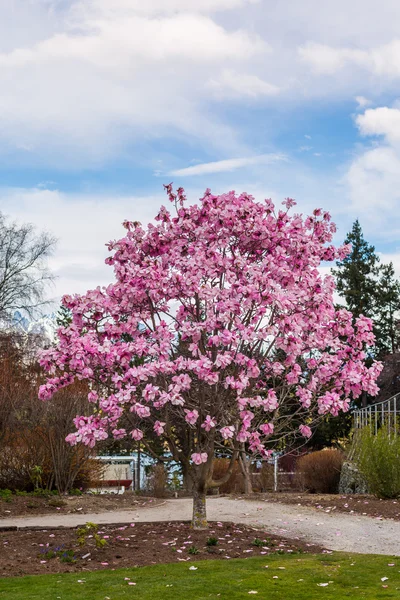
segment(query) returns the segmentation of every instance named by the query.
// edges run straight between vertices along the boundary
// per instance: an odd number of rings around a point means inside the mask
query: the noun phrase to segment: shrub
[[[60,508],[66,506],[67,504],[65,501],[59,498],[52,498],[48,501],[48,505],[52,507]]]
[[[77,529],[77,541],[80,546],[84,546],[89,538],[94,538],[96,548],[102,548],[107,545],[106,539],[102,538],[99,532],[99,527],[96,523],[88,522],[82,527]]]
[[[375,436],[369,428],[365,428],[357,437],[356,443],[355,460],[359,469],[366,481],[370,492],[380,498],[396,498],[400,496],[400,437],[391,434],[384,428],[380,429]]]
[[[0,489],[0,498],[5,501],[7,502],[11,502],[12,492],[11,490],[6,488],[7,489]]]
[[[297,478],[302,487],[312,493],[338,493],[341,468],[344,460],[344,456],[339,450],[331,449],[326,449],[305,455],[298,459],[297,464]]]

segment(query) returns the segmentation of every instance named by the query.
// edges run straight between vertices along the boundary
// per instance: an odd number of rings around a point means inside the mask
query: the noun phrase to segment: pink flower
[[[206,432],[208,432],[213,428],[216,426],[216,421],[209,415],[207,415],[204,422],[202,423],[201,427],[205,429]]]
[[[161,436],[164,432],[164,427],[166,424],[165,422],[161,422],[157,420],[154,424],[154,430],[157,435],[157,436]]]
[[[193,464],[199,465],[203,463],[206,463],[208,459],[208,454],[206,453],[194,453],[191,455],[192,461],[195,463]]]
[[[226,426],[222,428],[221,428],[220,432],[222,437],[225,439],[229,439],[233,437],[235,429],[234,426]]]
[[[303,424],[299,426],[299,430],[302,435],[307,438],[310,438],[312,434],[311,428]]]
[[[150,410],[147,406],[143,406],[143,405],[137,403],[134,408],[137,415],[141,418],[146,418],[150,416]]]
[[[126,430],[124,429],[114,429],[112,432],[114,439],[118,439],[116,440],[123,439],[126,435]]]
[[[195,409],[191,411],[185,409],[185,414],[186,412],[185,418],[186,422],[191,425],[194,425],[198,419],[199,415],[198,411]]]
[[[139,429],[133,429],[131,432],[131,436],[134,440],[139,441],[143,438],[143,432]]]
[[[266,423],[262,425],[261,425],[259,429],[261,430],[264,435],[269,435],[273,433],[274,429],[274,424],[272,423]]]

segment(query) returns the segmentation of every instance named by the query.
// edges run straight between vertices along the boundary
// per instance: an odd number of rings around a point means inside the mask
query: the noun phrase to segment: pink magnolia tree
[[[261,204],[245,193],[239,196],[232,192],[215,197],[208,189],[198,205],[187,206],[184,190],[167,185],[167,193],[176,210],[173,216],[164,206],[146,229],[136,222],[125,222],[126,236],[107,245],[111,254],[106,262],[114,268],[115,283],[90,291],[82,296],[65,296],[62,304],[72,312],[72,324],[58,329],[58,345],[42,353],[41,363],[50,375],[40,392],[41,399],[48,399],[59,389],[72,383],[75,379],[88,381],[91,389],[87,399],[96,405],[95,414],[75,418],[76,431],[66,438],[70,444],[82,443],[91,446],[111,435],[118,439],[128,436],[137,441],[142,439],[150,424],[193,483],[193,527],[207,526],[205,499],[207,490],[224,482],[212,480],[213,458],[218,447],[231,452],[231,464],[224,480],[228,479],[235,460],[244,449],[264,459],[271,453],[270,440],[286,433],[295,418],[299,435],[309,437],[316,416],[348,410],[350,396],[358,397],[363,391],[376,395],[380,364],[365,367],[365,349],[374,342],[370,320],[362,316],[354,321],[349,311],[335,309],[333,298],[334,284],[332,277],[320,275],[319,263],[343,258],[350,248],[335,249],[330,243],[335,229],[328,214],[318,209],[309,217],[288,213],[295,201],[286,199],[283,210],[276,210],[270,199]]]

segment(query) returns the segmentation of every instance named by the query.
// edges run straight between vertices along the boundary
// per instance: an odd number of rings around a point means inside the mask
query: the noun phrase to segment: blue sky
[[[78,292],[109,282],[111,271],[104,266],[105,242],[124,233],[120,224],[125,218],[148,222],[166,199],[161,185],[171,181],[186,188],[190,201],[196,201],[208,186],[216,193],[233,189],[253,193],[258,200],[271,196],[276,203],[288,196],[296,198],[300,212],[306,213],[318,206],[330,210],[339,228],[337,243],[342,241],[355,218],[359,217],[368,241],[375,244],[384,261],[392,259],[400,276],[400,106],[398,94],[400,75],[400,4],[394,0],[337,0],[333,3],[309,0],[71,0],[0,0],[0,210],[16,220],[28,221],[55,234],[60,241],[50,263],[58,279],[50,295]]]

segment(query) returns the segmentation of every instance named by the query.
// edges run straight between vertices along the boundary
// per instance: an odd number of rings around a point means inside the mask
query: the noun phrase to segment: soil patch
[[[49,514],[67,514],[76,513],[81,514],[105,512],[119,510],[135,510],[144,506],[155,505],[165,501],[153,498],[141,497],[127,490],[125,493],[120,495],[115,494],[106,494],[102,495],[98,494],[84,494],[80,496],[66,496],[52,495],[48,497],[36,496],[31,495],[25,496],[20,496],[12,495],[8,500],[0,499],[0,526],[2,518],[10,518],[20,516],[31,516]]]
[[[246,499],[253,499],[257,501],[264,500],[264,501],[312,507],[319,511],[327,513],[344,513],[368,516],[385,519],[389,518],[400,521],[400,500],[382,500],[370,495],[325,495],[302,493],[278,493],[258,494],[246,497]]]
[[[97,544],[101,540],[105,540],[105,547],[97,548],[94,535],[88,537],[83,545],[78,544],[78,529],[34,530],[26,530],[0,533],[0,577],[69,572],[80,572],[167,563],[214,559],[224,560],[274,554],[319,553],[324,550],[320,546],[299,540],[289,540],[256,528],[229,523],[210,523],[209,529],[200,531],[192,530],[189,523],[165,522],[161,523],[137,523],[129,525],[100,526],[97,531]]]

